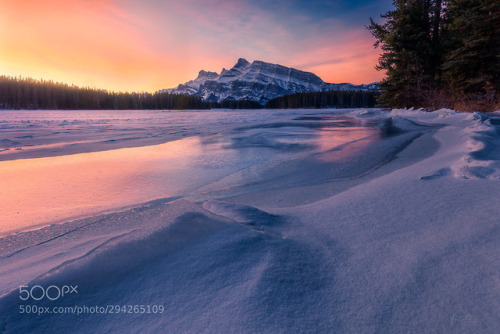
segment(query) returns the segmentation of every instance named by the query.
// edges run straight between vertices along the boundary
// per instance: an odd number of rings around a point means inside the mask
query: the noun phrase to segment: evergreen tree
[[[449,51],[446,56],[443,66],[443,74],[446,81],[450,86],[455,97],[462,97],[463,102],[471,107],[479,107],[478,102],[491,106],[495,103],[500,85],[500,2],[491,0],[449,0],[447,11],[447,16],[449,36]]]
[[[161,93],[116,93],[98,89],[84,88],[48,81],[19,78],[0,76],[0,108],[9,109],[208,109],[210,105],[202,101],[199,97]]]
[[[433,108],[448,106],[458,109],[491,110],[499,107],[498,94],[500,82],[500,2],[491,0],[393,0],[394,9],[383,15],[384,23],[378,24],[371,19],[371,24],[367,27],[375,38],[375,47],[379,47],[383,50],[376,69],[386,71],[387,77],[380,82],[381,92],[379,103],[387,107],[429,107]]]
[[[298,93],[275,98],[268,101],[265,107],[272,109],[303,108],[358,108],[365,107],[369,108],[374,107],[376,103],[376,99],[378,95],[378,91],[324,91],[320,92]]]
[[[383,51],[376,69],[386,71],[387,77],[381,81],[380,86],[382,92],[379,99],[380,104],[387,107],[402,107],[425,106],[429,94],[438,84],[436,76],[438,72],[440,53],[440,28],[442,5],[442,0],[393,0],[395,9],[381,16],[386,20],[381,24],[375,23],[373,19],[370,19],[371,24],[367,27],[376,39],[374,46],[379,47]]]

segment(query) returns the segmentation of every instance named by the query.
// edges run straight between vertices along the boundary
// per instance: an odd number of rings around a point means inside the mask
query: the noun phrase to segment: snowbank
[[[500,236],[499,119],[497,114],[463,114],[445,110],[430,113],[419,110],[395,110],[389,113],[370,110],[353,112],[361,123],[376,124],[377,132],[353,137],[337,146],[331,143],[334,122],[358,130],[356,124],[321,111],[321,115],[308,115],[295,123],[278,118],[275,122],[249,121],[246,128],[223,134],[226,149],[237,157],[272,151],[270,159],[246,165],[189,193],[178,200],[157,201],[130,209],[0,238],[0,292],[0,330],[7,333],[60,331],[65,332],[318,332],[394,333],[411,332],[495,333],[500,326],[500,293],[499,278]],[[38,285],[78,285],[78,294],[56,301],[45,300],[23,302],[19,300],[19,285]],[[103,307],[132,305],[132,313],[47,313],[45,307]],[[42,306],[45,314],[19,314],[19,307],[26,304]],[[157,313],[135,313],[133,305],[156,307]],[[314,137],[315,133],[329,132],[327,137]],[[314,125],[322,122],[330,124],[321,129]]]
[[[500,133],[497,126],[492,125],[490,118],[493,118],[494,122],[498,122],[498,116],[494,112],[490,115],[476,112],[474,113],[461,113],[447,109],[443,109],[430,113],[421,110],[405,109],[395,109],[391,111],[391,115],[398,115],[395,117],[403,117],[407,120],[419,120],[428,123],[442,123],[447,125],[451,129],[445,129],[437,136],[443,136],[441,140],[446,141],[460,156],[456,158],[456,161],[450,161],[450,166],[444,168],[438,173],[445,173],[445,169],[449,168],[449,171],[456,177],[468,179],[482,178],[493,179],[500,179]],[[443,139],[446,134],[447,138]]]

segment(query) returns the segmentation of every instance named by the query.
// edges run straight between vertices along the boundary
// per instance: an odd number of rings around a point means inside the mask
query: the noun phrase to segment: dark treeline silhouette
[[[381,16],[385,21],[381,24],[375,23],[371,18],[371,24],[367,27],[376,39],[375,47],[381,47],[382,53],[376,68],[385,71],[387,75],[380,83],[381,93],[379,101],[383,107],[421,107],[433,109],[447,107],[462,110],[477,110],[484,111],[493,110],[499,107],[500,73],[500,2],[496,0],[393,0],[394,9]]]
[[[198,97],[165,93],[118,93],[92,88],[82,88],[72,85],[28,78],[0,76],[0,108],[5,109],[61,109],[65,110],[106,109],[122,110],[127,109],[165,109],[174,110],[223,108],[227,109],[296,108],[341,108],[374,107],[376,99],[377,91],[331,91],[293,94],[270,100],[264,107],[257,102],[245,100],[240,101],[228,100],[220,102],[204,102]]]
[[[378,91],[353,91],[330,91],[318,92],[300,93],[283,96],[268,101],[265,108],[276,109],[299,108],[362,108],[360,107],[370,108],[375,106],[378,94]]]
[[[225,100],[219,103],[217,102],[206,102],[210,108],[236,109],[260,109],[264,107],[256,101],[244,100]]]
[[[0,76],[0,108],[7,109],[170,109],[174,110],[191,109],[207,109],[211,106],[197,97],[164,93],[118,93],[92,88],[82,88],[72,85],[28,78]]]

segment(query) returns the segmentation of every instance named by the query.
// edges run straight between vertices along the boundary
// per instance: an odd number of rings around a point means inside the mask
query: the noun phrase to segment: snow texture
[[[220,168],[222,174],[181,190],[179,195],[88,217],[6,235],[0,239],[0,333],[59,332],[86,333],[132,332],[289,333],[497,333],[500,326],[500,219],[499,114],[467,114],[450,111],[395,110],[388,112],[369,110],[273,111],[268,114],[208,113],[206,123],[211,132],[199,137],[206,144],[201,164],[207,170]],[[163,305],[165,311],[160,314],[19,314],[19,306],[32,303],[45,307],[128,305]],[[72,285],[80,287],[78,293],[56,301],[21,302],[19,298],[19,285]],[[171,128],[184,125],[182,116],[171,114]],[[185,135],[196,135],[194,126],[186,129]],[[225,125],[218,126],[210,120],[219,118]],[[5,121],[5,130],[17,122]],[[100,145],[82,148],[99,151]],[[221,151],[228,155],[220,164]]]

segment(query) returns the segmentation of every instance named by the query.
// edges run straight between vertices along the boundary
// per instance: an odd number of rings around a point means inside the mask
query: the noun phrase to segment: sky
[[[373,48],[373,39],[364,26],[368,24],[370,16],[379,21],[380,16],[391,8],[391,0],[161,0],[0,0],[0,74],[5,75],[29,77],[117,91],[154,91],[175,86],[195,78],[200,70],[219,72],[224,68],[230,68],[241,58],[266,61],[315,73],[327,82],[335,83],[350,82],[356,84],[376,82],[385,74],[374,69],[381,50]]]

